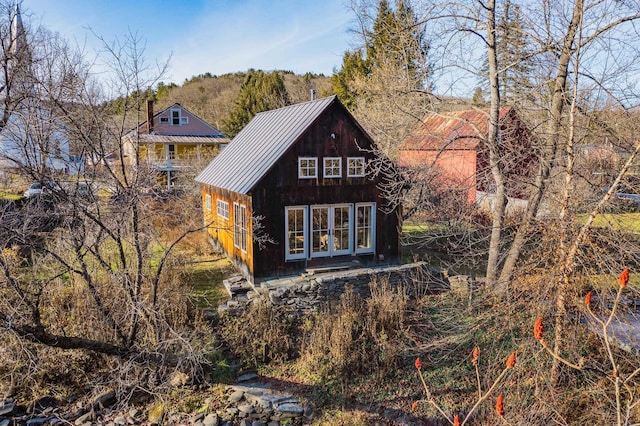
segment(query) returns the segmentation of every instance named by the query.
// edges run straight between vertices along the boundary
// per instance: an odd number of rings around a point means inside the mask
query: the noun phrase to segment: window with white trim
[[[300,179],[308,179],[317,177],[317,157],[300,157],[298,160],[298,174]]]
[[[347,177],[365,177],[365,157],[349,157],[347,160]]]
[[[164,117],[160,117],[160,123],[163,124],[168,124],[169,122],[169,117],[165,117],[167,116]]]
[[[170,110],[171,118],[171,124],[174,125],[181,125],[181,110],[179,109],[172,109]]]
[[[227,220],[229,219],[229,203],[221,200],[217,200],[217,216],[221,218]]]
[[[368,253],[373,253],[375,249],[375,217],[376,207],[375,203],[357,203],[355,209],[355,231],[356,235],[355,250],[355,254]]]
[[[246,206],[234,202],[234,246],[240,249],[244,252],[248,251],[247,250],[247,227]]]
[[[305,259],[307,256],[307,223],[308,219],[306,206],[291,206],[285,208],[285,219],[286,245],[285,260],[290,260]]]
[[[212,198],[210,194],[205,194],[205,206],[206,210],[211,211],[212,209]]]
[[[340,178],[342,175],[342,157],[325,157],[323,160],[323,169],[325,178]]]

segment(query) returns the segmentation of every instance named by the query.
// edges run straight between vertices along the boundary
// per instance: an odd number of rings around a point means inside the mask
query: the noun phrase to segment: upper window
[[[228,220],[229,218],[229,203],[221,200],[217,200],[217,214],[220,218]]]
[[[348,157],[347,174],[348,177],[365,177],[365,157]]]
[[[180,125],[181,123],[181,110],[179,109],[173,109],[169,112],[171,112],[171,124],[174,125]]]
[[[169,123],[169,117],[160,117],[160,123]]]
[[[342,168],[341,164],[342,158],[338,157],[327,157],[323,159],[324,165],[324,178],[340,178],[342,175]]]
[[[212,199],[210,194],[205,194],[205,204],[206,210],[211,211],[212,207]]]
[[[317,158],[313,157],[300,157],[298,160],[298,174],[300,179],[317,178]]]

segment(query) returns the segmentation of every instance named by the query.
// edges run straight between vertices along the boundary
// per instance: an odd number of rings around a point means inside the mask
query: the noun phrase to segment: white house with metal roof
[[[31,77],[32,71],[32,58],[18,3],[16,2],[10,32],[11,44],[9,48],[11,55],[5,66],[12,84],[5,84],[0,91],[0,97],[8,108],[7,118],[0,130],[0,172],[26,172],[32,175],[49,170],[72,173],[82,172],[83,162],[80,156],[75,157],[70,155],[68,134],[64,124],[55,116],[54,109],[36,93]]]

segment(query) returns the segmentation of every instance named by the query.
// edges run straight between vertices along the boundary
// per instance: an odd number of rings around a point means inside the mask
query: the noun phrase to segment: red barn
[[[486,144],[489,120],[487,110],[474,109],[459,111],[427,114],[402,143],[399,152],[399,166],[408,168],[425,167],[436,168],[441,188],[460,190],[466,192],[468,202],[476,202],[476,191],[492,193],[495,187],[489,166],[489,154]],[[537,163],[532,148],[532,135],[513,107],[503,107],[499,113],[501,159],[506,178],[507,196],[515,198],[525,198],[527,181]]]

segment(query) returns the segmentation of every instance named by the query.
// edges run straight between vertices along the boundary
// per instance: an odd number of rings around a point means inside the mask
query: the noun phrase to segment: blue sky
[[[171,55],[169,72],[163,81],[181,84],[186,78],[207,72],[217,75],[254,68],[263,70],[284,69],[299,73],[312,72],[330,75],[335,67],[340,67],[344,51],[348,49],[354,37],[348,32],[354,16],[347,6],[348,0],[121,0],[22,0],[21,8],[26,21],[41,24],[70,40],[86,46],[91,53],[100,45],[87,28],[109,41],[131,32],[142,36],[146,42],[146,61],[152,63],[156,60],[165,60]]]

